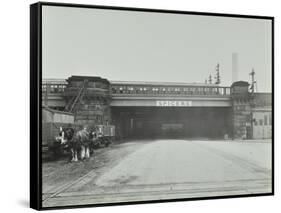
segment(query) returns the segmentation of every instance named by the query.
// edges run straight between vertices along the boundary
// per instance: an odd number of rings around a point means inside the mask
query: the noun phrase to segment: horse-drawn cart
[[[74,115],[71,113],[54,110],[43,106],[42,113],[43,117],[42,128],[42,150],[43,158],[57,158],[63,155],[64,153],[67,154],[71,148],[71,144],[77,140],[75,137],[77,132],[78,132],[86,127],[87,143],[92,151],[97,148],[109,146],[115,139],[115,126],[111,125],[86,125],[76,124],[74,121]],[[72,135],[66,140],[66,131],[70,129],[72,130]],[[62,143],[63,139],[67,141],[66,143]]]
[[[58,143],[55,139],[55,137],[59,135],[59,127],[73,127],[74,125],[74,116],[72,113],[64,112],[48,108],[48,107],[43,106],[42,109],[42,153],[44,158],[49,157],[57,156],[61,154],[62,151],[60,143]]]
[[[113,125],[96,125],[95,129],[97,130],[92,133],[93,135],[93,146],[96,147],[106,147],[108,146],[114,141],[115,137],[115,126]]]

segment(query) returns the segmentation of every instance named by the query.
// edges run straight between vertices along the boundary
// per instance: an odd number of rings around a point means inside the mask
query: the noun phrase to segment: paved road
[[[167,140],[158,140],[156,141],[147,142],[142,146],[137,146],[136,150],[120,160],[112,167],[99,174],[93,170],[83,177],[70,184],[44,201],[44,206],[81,204],[146,200],[201,197],[240,194],[263,193],[271,192],[271,143],[243,142],[209,141]]]

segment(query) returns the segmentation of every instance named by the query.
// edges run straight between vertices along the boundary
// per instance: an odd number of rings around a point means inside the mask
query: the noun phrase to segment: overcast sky
[[[72,75],[100,76],[109,80],[134,81],[183,82],[189,83],[196,82],[203,83],[210,74],[214,75],[216,63],[220,64],[222,85],[230,86],[232,79],[232,65],[231,61],[233,52],[238,53],[238,75],[239,80],[249,81],[249,73],[251,69],[255,69],[259,92],[271,92],[271,20],[188,15],[108,10],[47,6],[43,6],[43,78],[67,78]]]

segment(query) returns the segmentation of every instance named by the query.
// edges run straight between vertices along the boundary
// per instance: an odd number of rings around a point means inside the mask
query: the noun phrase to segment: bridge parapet
[[[231,87],[225,87],[214,85],[207,84],[207,85],[202,84],[196,85],[198,84],[176,84],[176,83],[168,85],[146,84],[132,84],[122,83],[110,82],[111,91],[110,92],[112,96],[231,96]],[[53,94],[58,93],[64,93],[68,83],[64,80],[51,80],[47,81],[45,79],[42,83],[42,93],[45,93],[47,89],[49,93]],[[100,88],[97,87],[94,92],[105,92]],[[94,90],[93,88],[88,88],[90,93],[90,90]]]
[[[58,94],[63,93],[65,89],[67,86],[67,82],[65,80],[59,79],[44,79],[42,82],[42,94],[48,93],[49,94]]]
[[[216,96],[223,97],[230,96],[231,91],[229,87],[212,86],[192,85],[174,85],[176,86],[168,85],[144,85],[146,84],[140,85],[136,85],[130,84],[132,85],[116,83],[111,85],[111,93],[112,97],[133,96],[159,96],[163,97],[168,96],[186,97],[184,96],[212,96],[212,97]]]

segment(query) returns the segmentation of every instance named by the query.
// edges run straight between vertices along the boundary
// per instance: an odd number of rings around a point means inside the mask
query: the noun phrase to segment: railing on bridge
[[[191,95],[198,96],[229,96],[231,93],[230,87],[224,87],[213,85],[163,85],[131,84],[115,83],[111,83],[111,96],[121,96],[134,95],[139,96],[143,95],[148,96],[167,96],[171,95],[176,96],[193,96]],[[60,80],[62,81],[42,81],[42,93],[63,93],[68,85],[66,81]]]
[[[49,80],[43,80],[42,83],[42,93],[52,93],[50,94],[57,93],[63,93],[67,85],[67,82],[63,80],[51,80],[47,79]]]
[[[116,84],[112,84],[111,86],[111,90],[112,96],[138,95],[153,96],[167,96],[171,95],[176,96],[188,96],[192,95],[207,96],[229,96],[230,94],[230,87],[210,86],[199,86],[195,85],[181,86],[170,86],[140,85],[136,85]]]

